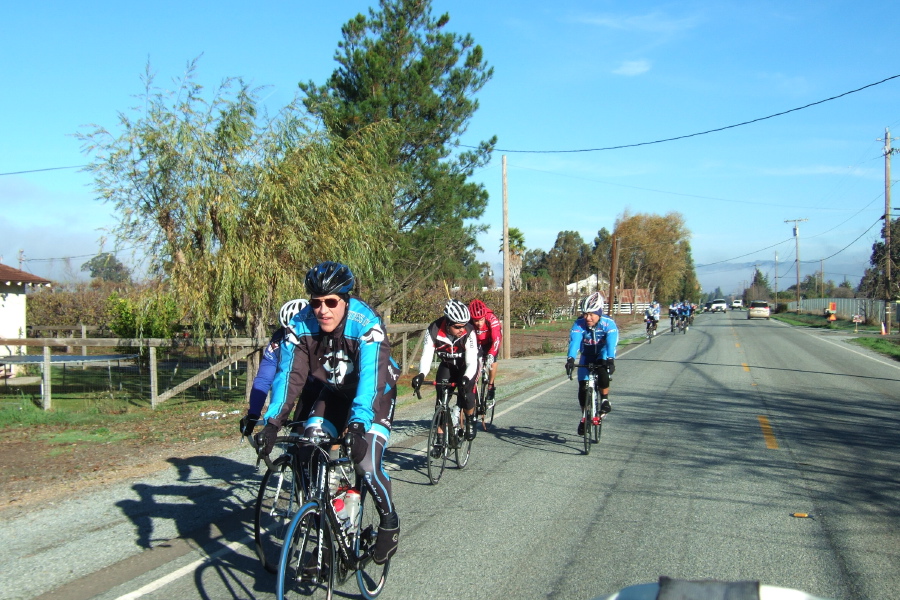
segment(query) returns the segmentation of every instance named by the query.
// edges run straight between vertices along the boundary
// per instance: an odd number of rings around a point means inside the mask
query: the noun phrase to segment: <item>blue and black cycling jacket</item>
[[[615,359],[616,348],[618,341],[618,329],[614,320],[603,314],[594,328],[589,328],[583,316],[576,320],[571,329],[567,356],[575,359],[580,352],[581,357],[579,365],[584,365],[598,362],[610,358]],[[587,380],[587,369],[579,369],[579,380]]]
[[[365,303],[355,298],[350,298],[343,322],[330,334],[321,331],[311,307],[305,308],[292,319],[280,350],[280,358],[272,389],[270,404],[263,420],[282,426],[286,422],[308,378],[321,382],[327,391],[350,400],[350,413],[346,423],[361,422],[367,431],[374,427],[387,437],[390,432],[399,368],[390,355],[390,344],[380,316]],[[343,427],[344,423],[336,423],[336,427]]]
[[[250,394],[248,414],[260,415],[269,392],[272,387],[277,369],[279,354],[279,349],[285,333],[285,329],[281,327],[276,330],[262,354],[258,370],[253,382]]]

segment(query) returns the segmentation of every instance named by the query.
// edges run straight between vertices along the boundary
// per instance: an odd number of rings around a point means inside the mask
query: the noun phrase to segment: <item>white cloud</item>
[[[616,69],[612,71],[615,74],[627,76],[635,76],[643,74],[650,70],[651,66],[649,61],[645,60],[636,60],[632,61],[625,61]]]
[[[670,35],[696,27],[701,20],[697,17],[672,18],[657,12],[643,15],[616,15],[584,16],[576,18],[578,22],[616,30],[636,32],[645,32]]]

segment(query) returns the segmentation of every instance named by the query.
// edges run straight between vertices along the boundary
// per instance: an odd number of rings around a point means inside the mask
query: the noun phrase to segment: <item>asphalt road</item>
[[[398,414],[397,437],[387,455],[402,527],[400,552],[393,562],[385,598],[590,598],[664,575],[683,578],[752,579],[833,599],[895,598],[900,579],[900,491],[895,470],[900,458],[900,428],[896,412],[900,365],[846,343],[844,335],[789,327],[774,321],[750,321],[740,312],[700,315],[686,335],[661,334],[653,341],[621,351],[613,381],[612,408],[598,446],[586,457],[575,433],[578,417],[575,383],[562,377],[562,360],[532,359],[526,363],[536,379],[552,377],[536,387],[506,390],[492,431],[478,435],[469,467],[447,471],[438,486],[428,485],[423,452],[428,404]],[[181,461],[169,472],[60,503],[0,525],[0,598],[91,598],[274,598],[274,578],[260,568],[248,538],[255,478],[247,448],[220,457]],[[360,597],[352,580],[340,589],[339,597]]]

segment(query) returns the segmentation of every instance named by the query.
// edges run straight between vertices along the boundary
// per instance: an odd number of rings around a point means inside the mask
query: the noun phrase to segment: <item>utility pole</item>
[[[778,255],[776,251],[775,253],[774,276],[774,295],[775,307],[777,310],[778,298],[778,269],[777,271],[778,263]]]
[[[885,127],[885,138],[876,141],[884,141],[885,175],[885,212],[884,219],[885,223],[884,228],[885,252],[885,324],[887,333],[891,334],[891,318],[890,305],[893,299],[892,288],[891,265],[891,202],[890,197],[891,183],[890,178],[891,156],[892,152],[891,145],[892,138],[890,136],[889,128]]]
[[[511,358],[510,327],[511,323],[510,290],[511,285],[510,281],[508,209],[507,164],[506,155],[502,155],[502,199],[503,221],[503,294],[504,305],[503,314],[503,357],[507,360]]]
[[[24,250],[20,249],[18,252],[18,265],[19,270],[23,270],[24,256]]]
[[[825,296],[824,272],[824,259],[820,259],[820,263],[821,285],[821,293],[823,299]]]
[[[610,307],[608,313],[612,316],[616,292],[617,283],[618,253],[618,236],[612,235],[612,241],[610,278],[610,286],[608,303]]]
[[[800,262],[799,239],[799,227],[798,223],[809,220],[805,218],[803,219],[790,219],[783,221],[786,223],[794,222],[794,226],[793,231],[795,239],[796,255],[796,277],[797,281],[796,285],[797,313],[799,315],[801,311],[800,306]]]

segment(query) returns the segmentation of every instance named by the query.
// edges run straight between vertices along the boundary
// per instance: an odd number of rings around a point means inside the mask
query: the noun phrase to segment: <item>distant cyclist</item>
[[[674,300],[669,306],[670,332],[674,331],[675,326],[678,315],[679,304]]]
[[[431,323],[425,331],[422,356],[420,361],[419,372],[412,380],[413,389],[417,389],[421,386],[426,374],[430,371],[433,357],[437,355],[440,361],[435,377],[436,380],[449,380],[458,386],[457,404],[465,415],[465,436],[468,441],[476,437],[477,429],[475,425],[475,407],[476,403],[475,380],[478,364],[478,352],[474,327],[470,322],[471,315],[467,306],[463,303],[451,298],[445,305],[443,316]]]
[[[571,329],[566,365],[566,373],[571,373],[575,366],[575,357],[581,353],[578,372],[579,386],[578,399],[582,412],[588,397],[588,371],[585,365],[592,364],[601,364],[608,368],[598,371],[601,399],[600,411],[602,415],[612,411],[609,399],[610,379],[615,370],[615,357],[618,340],[618,330],[614,320],[603,314],[604,302],[600,292],[595,292],[582,300],[580,304],[581,317],[576,320]],[[578,435],[584,435],[584,419],[581,418],[578,428]]]
[[[495,380],[497,368],[497,359],[502,339],[502,328],[499,320],[493,312],[479,299],[474,299],[469,304],[471,322],[475,330],[479,361],[479,373],[482,368],[488,370],[488,393],[487,398],[489,403],[493,403],[495,396]]]
[[[655,335],[660,318],[660,307],[658,302],[653,301],[644,312],[644,316],[646,324],[647,335]]]
[[[274,380],[280,354],[280,349],[288,326],[292,318],[306,307],[309,303],[304,299],[294,299],[283,304],[279,311],[279,319],[281,326],[275,330],[263,352],[257,372],[252,385],[247,413],[240,421],[240,431],[242,435],[247,436],[251,435],[255,426],[259,419]],[[314,384],[305,387],[303,396],[298,404],[294,414],[294,421],[304,421],[314,401],[318,394],[320,386]]]

